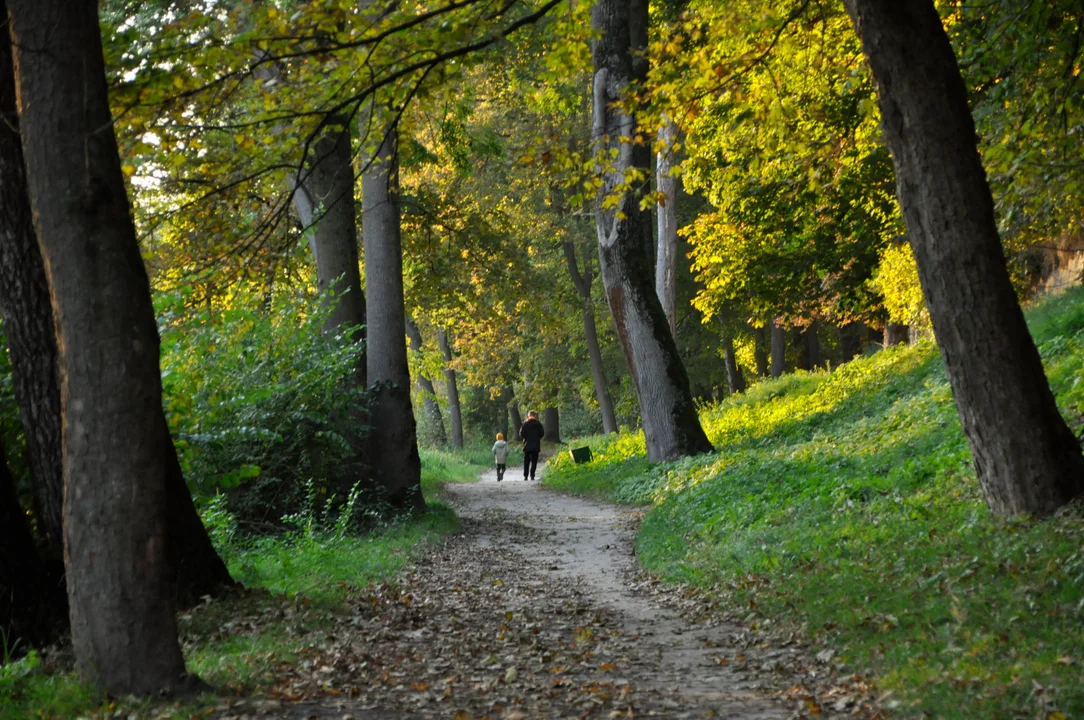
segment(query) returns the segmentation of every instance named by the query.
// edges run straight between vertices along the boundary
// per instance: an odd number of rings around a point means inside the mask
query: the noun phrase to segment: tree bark
[[[34,230],[17,116],[14,69],[7,29],[0,32],[0,308],[8,341],[14,388],[24,430],[33,489],[34,511],[47,543],[62,552],[63,485],[61,463],[61,419],[59,377],[56,365],[56,341],[46,273]],[[6,7],[0,0],[0,9],[6,18]]]
[[[560,430],[559,409],[556,407],[548,407],[543,410],[543,422],[546,433],[546,439],[553,443],[560,444],[564,441],[561,438]]]
[[[786,341],[785,330],[773,320],[769,320],[770,348],[771,361],[770,372],[772,378],[780,377],[785,372],[786,366],[785,351],[786,353]]]
[[[507,406],[512,432],[517,433],[523,424],[523,420],[514,393],[512,386],[505,386],[503,395],[508,399]]]
[[[767,338],[768,328],[763,326],[762,328],[754,328],[754,360],[756,368],[756,372],[759,377],[765,377],[769,375],[768,352],[768,347],[769,342]]]
[[[646,143],[621,142],[637,136],[636,118],[618,105],[631,82],[642,85],[646,79],[647,0],[600,0],[593,10],[593,23],[600,36],[593,49],[595,72],[593,93],[594,133],[601,151],[618,153],[612,170],[603,172],[603,185],[596,199],[595,217],[603,282],[614,323],[637,392],[649,459],[656,462],[713,450],[699,421],[689,388],[688,377],[655,289],[647,249],[650,239],[650,227],[640,207],[640,192],[620,186],[631,171],[647,176],[650,164],[650,149]],[[606,198],[621,195],[615,206],[605,202]]]
[[[324,325],[324,331],[333,335],[364,326],[366,321],[366,303],[360,280],[352,156],[350,129],[345,118],[334,116],[313,145],[313,159],[307,165],[295,189],[294,206],[308,234],[317,269],[318,288],[325,301],[332,304],[333,308]],[[366,381],[363,358],[359,381],[363,387]],[[334,285],[335,296],[329,295]]]
[[[817,331],[817,322],[813,321],[802,333],[803,349],[808,365],[807,369],[813,370],[821,366],[823,362],[820,343]]]
[[[442,446],[447,445],[447,437],[442,413],[436,398],[436,392],[432,380],[419,370],[417,382],[419,393],[422,397],[424,410],[431,424],[436,428],[437,442]],[[406,328],[410,343],[410,349],[420,357],[423,347],[423,339],[420,331],[413,319],[407,317]]]
[[[616,417],[603,362],[597,331],[594,309],[591,299],[591,288],[593,281],[593,274],[589,257],[584,257],[582,275],[579,269],[576,254],[575,244],[570,241],[565,241],[563,247],[566,263],[574,286],[581,299],[582,307],[582,315],[593,383],[602,418],[604,433],[609,434],[618,432]]]
[[[657,202],[657,241],[655,275],[656,292],[669,325],[671,334],[676,338],[676,268],[678,243],[677,230],[677,182],[671,173],[673,148],[677,135],[677,126],[667,117],[664,124],[659,131],[659,139],[664,148],[657,154],[656,185],[658,191],[665,194],[665,199]]]
[[[58,340],[63,425],[64,527],[67,578],[73,646],[79,672],[112,694],[143,694],[175,689],[184,681],[185,668],[177,637],[167,562],[165,461],[158,333],[146,274],[129,210],[108,100],[96,2],[88,0],[9,0],[9,22],[15,57],[23,147],[36,230],[49,281]]]
[[[445,362],[445,370],[446,390],[448,398],[448,406],[452,427],[452,444],[454,448],[461,449],[464,443],[463,424],[457,382],[456,372],[451,365],[453,358],[452,350],[446,332],[438,327],[438,344]]]
[[[366,287],[368,292],[367,365],[369,386],[376,388],[370,413],[372,453],[371,462],[376,481],[380,483],[393,506],[419,510],[425,507],[420,481],[420,461],[417,444],[415,420],[410,395],[410,376],[407,356],[399,198],[397,142],[397,129],[390,126],[363,175],[363,233],[365,252]]]
[[[733,395],[741,393],[746,390],[746,383],[740,368],[737,363],[732,337],[728,335],[723,338],[724,353],[729,391]]]
[[[932,0],[845,0],[877,83],[883,130],[895,163],[898,193],[918,269],[920,283],[981,486],[992,512],[1006,517],[1021,513],[1050,514],[1084,492],[1084,463],[1079,444],[1059,412],[1009,278],[995,219],[993,201],[978,151],[974,123],[968,107],[967,92],[951,46]]]
[[[890,322],[886,324],[884,331],[884,346],[889,347],[901,344],[907,344],[909,337],[909,326]]]

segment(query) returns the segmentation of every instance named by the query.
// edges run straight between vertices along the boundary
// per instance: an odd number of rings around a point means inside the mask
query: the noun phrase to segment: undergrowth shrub
[[[306,502],[306,482],[324,499],[344,484],[339,469],[351,454],[350,439],[365,432],[353,419],[368,402],[367,394],[350,380],[360,360],[361,347],[346,337],[327,337],[321,330],[327,311],[316,301],[283,293],[266,309],[257,299],[241,293],[228,310],[211,312],[184,308],[184,297],[176,295],[158,298],[162,343],[162,371],[165,411],[188,483],[198,503],[206,503],[220,493],[227,496],[229,508],[244,529],[278,528],[282,517],[298,512]],[[361,478],[362,468],[349,469]]]

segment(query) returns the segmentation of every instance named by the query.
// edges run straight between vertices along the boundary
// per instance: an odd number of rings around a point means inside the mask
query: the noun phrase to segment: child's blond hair
[[[496,436],[496,440],[502,440],[505,438],[504,437],[503,433],[497,433]]]

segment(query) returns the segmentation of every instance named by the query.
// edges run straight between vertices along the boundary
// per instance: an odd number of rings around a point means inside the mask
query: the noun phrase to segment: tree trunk
[[[523,420],[513,390],[512,386],[505,386],[505,396],[509,399],[507,406],[513,433],[517,433],[523,424]]]
[[[447,443],[447,437],[441,410],[436,399],[436,392],[432,380],[419,370],[417,384],[419,392],[423,399],[424,413],[436,430],[436,438],[439,445],[444,447]],[[406,327],[411,350],[420,357],[423,349],[423,339],[420,331],[413,319],[408,317]]]
[[[325,301],[334,306],[324,325],[325,332],[333,335],[364,326],[366,321],[365,295],[361,288],[358,251],[351,140],[349,127],[346,118],[334,116],[313,145],[312,160],[303,172],[294,194],[294,206],[308,235],[317,268],[318,289]],[[363,358],[359,381],[363,387],[366,381]],[[334,295],[329,294],[333,287]]]
[[[593,94],[594,132],[602,151],[614,150],[617,154],[613,170],[603,174],[603,185],[596,199],[595,216],[603,281],[615,326],[637,392],[649,459],[656,462],[713,450],[699,422],[685,370],[654,287],[652,269],[646,248],[650,237],[650,227],[640,207],[640,192],[626,188],[615,206],[606,206],[605,199],[615,194],[629,171],[649,173],[650,149],[646,143],[620,142],[637,136],[636,117],[623,111],[619,104],[631,81],[642,85],[646,79],[647,0],[600,0],[593,10],[594,27],[601,33],[593,50],[595,70]]]
[[[96,2],[89,0],[9,0],[9,21],[15,52],[23,145],[36,230],[49,281],[60,352],[66,566],[73,646],[79,673],[112,694],[145,694],[179,687],[186,672],[177,637],[167,562],[165,460],[158,335],[148,280],[130,216],[108,100]]]
[[[393,506],[420,510],[426,507],[420,484],[420,461],[417,444],[415,419],[411,402],[409,368],[407,357],[399,199],[397,141],[397,129],[390,127],[363,175],[363,233],[365,252],[366,287],[368,294],[367,360],[368,382],[376,391],[370,411],[371,442],[374,449],[371,459],[374,474]]]
[[[785,354],[786,350],[786,341],[785,330],[773,320],[769,320],[770,346],[771,362],[770,371],[771,377],[775,378],[779,377],[785,372],[786,366]]]
[[[655,282],[656,292],[669,325],[671,334],[676,338],[676,268],[678,243],[677,230],[677,215],[676,180],[671,173],[673,149],[677,136],[677,126],[667,117],[665,123],[659,130],[659,141],[664,148],[657,153],[656,183],[657,191],[665,194],[665,199],[657,202],[657,247],[655,261]]]
[[[16,110],[15,76],[7,29],[0,33],[0,308],[3,314],[3,327],[8,340],[15,396],[18,404],[25,436],[33,490],[34,511],[47,543],[62,553],[63,485],[61,463],[61,420],[59,378],[56,366],[56,341],[47,280],[33,225]]]
[[[546,436],[546,440],[556,444],[563,443],[560,432],[559,409],[556,407],[548,407],[543,410],[543,424],[545,428]]]
[[[995,219],[993,201],[980,158],[965,87],[951,46],[932,0],[845,0],[876,80],[884,134],[894,159],[898,193],[918,269],[920,283],[981,486],[991,510],[1004,517],[1020,513],[1049,514],[1084,492],[1084,463],[1079,444],[1059,412],[1009,278]]]
[[[886,324],[884,331],[884,346],[889,347],[901,344],[906,344],[909,339],[909,326],[890,322]]]
[[[745,379],[737,362],[732,338],[728,335],[723,338],[724,350],[724,354],[729,390],[731,395],[739,394],[745,391],[746,387]]]
[[[756,372],[759,377],[765,377],[769,375],[768,352],[768,340],[766,336],[768,332],[768,327],[754,328],[754,360],[756,368]]]
[[[17,649],[48,644],[54,640],[66,626],[66,606],[60,573],[51,571],[40,557],[24,513],[20,505],[2,446],[0,446],[0,625],[6,650],[22,654]]]
[[[813,370],[821,366],[823,362],[820,343],[817,331],[817,322],[813,321],[802,333],[803,350],[807,360],[807,369]]]
[[[461,449],[464,443],[462,416],[457,383],[456,371],[451,366],[453,356],[448,337],[444,330],[438,328],[438,344],[445,361],[445,370],[446,390],[448,398],[449,413],[452,425],[452,443],[454,448]]]
[[[591,299],[591,288],[593,281],[592,267],[588,256],[584,257],[582,275],[580,272],[576,256],[575,243],[566,240],[563,244],[564,254],[573,284],[581,298],[583,321],[593,383],[597,400],[600,406],[604,432],[609,434],[618,432],[616,417],[603,362],[597,331],[594,309]]]
[[[0,295],[4,310],[4,325],[8,336],[15,388],[27,442],[39,521],[50,546],[55,547],[58,559],[62,554],[62,528],[63,488],[61,446],[61,406],[55,330],[44,263],[31,220],[17,118],[15,114],[14,79],[7,42],[0,53],[0,113],[4,121],[0,127]],[[166,443],[164,480],[166,484],[168,555],[177,601],[186,605],[235,583],[211,543],[192,501],[163,414],[160,423]]]

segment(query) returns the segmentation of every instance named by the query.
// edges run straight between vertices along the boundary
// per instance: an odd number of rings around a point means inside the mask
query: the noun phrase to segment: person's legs
[[[523,453],[524,465],[523,474],[524,480],[527,480],[529,476],[530,463],[531,455],[531,451],[524,450]]]
[[[530,479],[534,481],[535,477],[536,469],[539,456],[539,451],[534,451],[531,453],[530,474]]]
[[[503,478],[506,466],[505,464],[497,464],[497,481],[500,482]]]

